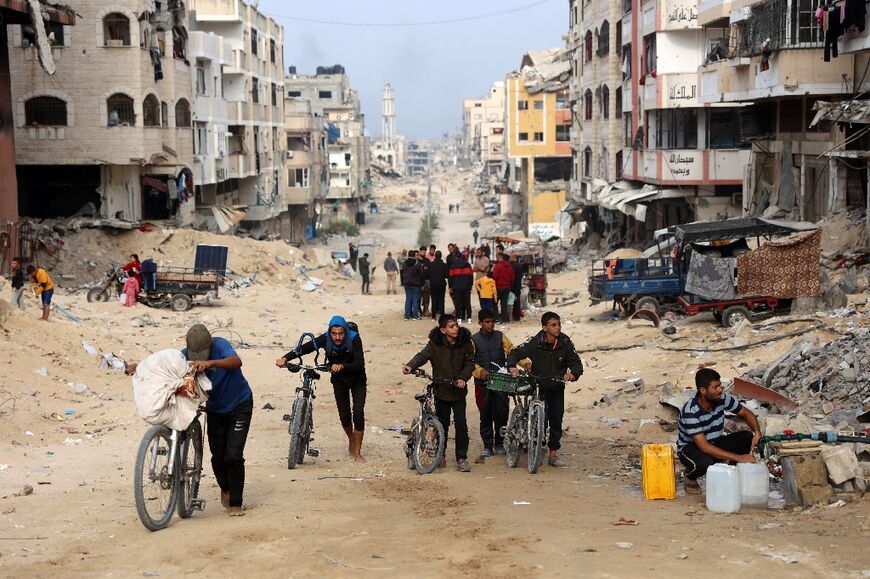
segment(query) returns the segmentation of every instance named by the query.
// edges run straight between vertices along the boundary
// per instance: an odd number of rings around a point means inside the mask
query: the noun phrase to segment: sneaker
[[[506,450],[502,444],[497,444],[494,449],[494,454],[498,456],[505,455],[506,455]]]
[[[480,452],[479,456],[483,458],[490,457],[494,455],[493,451],[490,447],[486,447]]]
[[[560,468],[567,468],[567,463],[561,459],[561,457],[557,455],[548,457],[548,464],[553,467]]]
[[[470,468],[466,459],[457,459],[456,466],[457,470],[460,472],[470,472]]]
[[[694,480],[686,478],[684,481],[684,488],[687,495],[697,495],[701,493],[701,488],[697,480]]]

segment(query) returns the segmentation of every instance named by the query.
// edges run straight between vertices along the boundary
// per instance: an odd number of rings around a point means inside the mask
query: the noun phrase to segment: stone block
[[[832,487],[828,484],[824,461],[817,455],[803,455],[801,456],[784,457],[782,461],[785,497],[787,503],[805,506],[822,503],[826,503],[833,493]]]
[[[840,485],[854,478],[856,471],[860,468],[855,454],[851,447],[846,445],[836,445],[822,447],[821,453],[830,481],[836,485]]]

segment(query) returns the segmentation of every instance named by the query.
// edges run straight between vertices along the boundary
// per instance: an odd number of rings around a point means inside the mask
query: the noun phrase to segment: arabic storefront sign
[[[698,14],[697,3],[690,0],[669,0],[663,10],[663,27],[667,29],[681,29],[698,26]]]
[[[560,235],[559,224],[558,222],[538,222],[529,224],[529,237],[537,237],[543,240],[546,240]]]
[[[683,153],[670,153],[665,156],[666,162],[663,171],[665,179],[671,178],[675,180],[686,179],[697,179],[701,178],[701,171],[702,155],[696,151],[687,151]]]

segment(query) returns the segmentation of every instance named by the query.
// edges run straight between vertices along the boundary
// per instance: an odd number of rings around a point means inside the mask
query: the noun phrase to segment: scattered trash
[[[627,322],[627,327],[632,329],[632,322],[636,320],[643,320],[651,322],[657,329],[660,325],[660,320],[655,311],[647,309],[638,309],[629,318]]]
[[[35,370],[36,374],[43,377],[47,377],[48,375],[47,369],[44,367],[42,367]]]
[[[123,359],[116,356],[112,353],[103,353],[101,362],[100,363],[100,369],[106,370],[110,369],[117,370],[126,370],[127,364]]]
[[[672,325],[668,325],[662,329],[662,332],[666,335],[672,335],[677,333],[677,329],[676,327]]]
[[[267,403],[261,408],[264,410],[274,410],[275,408],[271,403]]]
[[[0,471],[8,470],[7,469],[11,466],[8,464],[0,464]]]
[[[532,503],[525,501],[520,501],[514,500],[512,504],[515,505],[529,505]]]
[[[29,431],[25,431],[24,435],[25,434],[27,436],[34,436],[33,432]]]
[[[81,324],[82,320],[64,308],[56,304],[53,305],[55,310],[59,312],[69,319],[77,324]]]
[[[92,356],[97,355],[99,354],[98,350],[92,345],[87,341],[82,340],[82,345],[87,353]]]
[[[835,508],[839,508],[845,505],[846,504],[843,500],[839,500],[835,502],[826,506],[826,508],[832,509]]]
[[[83,383],[78,383],[74,384],[69,382],[68,385],[72,391],[76,394],[83,395],[89,391],[88,386]]]
[[[618,549],[630,549],[634,547],[633,543],[627,542],[618,542],[615,544]]]
[[[67,446],[76,446],[82,444],[82,439],[76,439],[66,438],[63,444]]]
[[[70,416],[74,415],[77,413],[76,410],[65,410],[64,413],[65,415]]]
[[[631,526],[639,526],[639,521],[632,519],[627,519],[621,516],[617,521],[612,524],[618,526],[622,525]]]

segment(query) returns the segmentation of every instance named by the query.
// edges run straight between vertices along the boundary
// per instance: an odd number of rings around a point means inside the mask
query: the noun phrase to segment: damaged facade
[[[18,158],[19,215],[27,217],[52,218],[89,214],[118,224],[173,219],[180,225],[192,225],[222,232],[234,232],[242,219],[246,228],[278,231],[281,214],[287,214],[282,166],[283,160],[283,28],[240,0],[225,2],[211,0],[169,1],[121,0],[114,3],[81,1],[72,4],[84,24],[73,31],[56,30],[53,36],[59,61],[66,63],[50,78],[36,66],[32,39],[26,28],[14,29],[9,41],[13,65],[20,73],[13,86]]]
[[[192,200],[193,153],[189,111],[192,101],[188,55],[187,6],[181,1],[158,3],[130,0],[120,0],[116,3],[76,2],[71,6],[81,18],[79,27],[53,29],[53,54],[60,65],[51,77],[39,65],[32,31],[25,26],[11,27],[9,38],[17,164],[19,215],[41,218],[68,217],[78,213],[129,221],[170,218]]]
[[[462,133],[464,157],[462,161],[465,166],[482,163],[485,176],[499,177],[505,156],[505,82],[498,81],[493,84],[485,98],[466,99],[463,104],[463,133]]]
[[[566,200],[572,166],[570,140],[572,120],[568,97],[568,87],[571,68],[568,51],[564,49],[552,49],[544,51],[530,52],[523,57],[519,71],[510,73],[505,80],[506,97],[505,136],[506,145],[507,185],[500,198],[501,212],[519,214],[525,235],[535,235],[544,238],[562,235],[559,216]]]
[[[317,205],[323,208],[320,219],[324,225],[340,221],[356,222],[360,218],[362,203],[369,199],[371,187],[370,150],[369,141],[365,134],[365,126],[357,91],[351,88],[349,78],[341,64],[330,67],[318,67],[315,75],[299,75],[292,66],[285,80],[286,97],[290,100],[301,100],[309,102],[312,114],[322,119],[326,136],[325,156],[328,172],[326,187],[322,192],[322,202]]]
[[[795,0],[766,0],[759,2],[702,3],[699,8],[699,22],[708,37],[722,36],[717,45],[710,44],[706,61],[699,69],[700,101],[705,104],[732,103],[742,105],[734,119],[737,135],[742,143],[750,146],[747,170],[743,182],[742,210],[747,214],[769,217],[784,217],[814,221],[849,208],[866,206],[867,166],[865,161],[832,155],[832,150],[841,148],[868,149],[868,141],[860,139],[843,144],[858,131],[828,118],[812,125],[817,101],[849,100],[850,95],[866,92],[870,86],[866,73],[868,62],[865,15],[859,23],[845,23],[846,34],[833,42],[842,45],[838,56],[830,55],[824,46],[826,33],[815,16],[817,5]]]
[[[381,138],[372,142],[372,149],[371,156],[373,169],[384,176],[403,176],[405,172],[406,142],[403,135],[398,134],[396,126],[396,118],[395,97],[391,83],[385,83],[382,100],[382,119]]]

